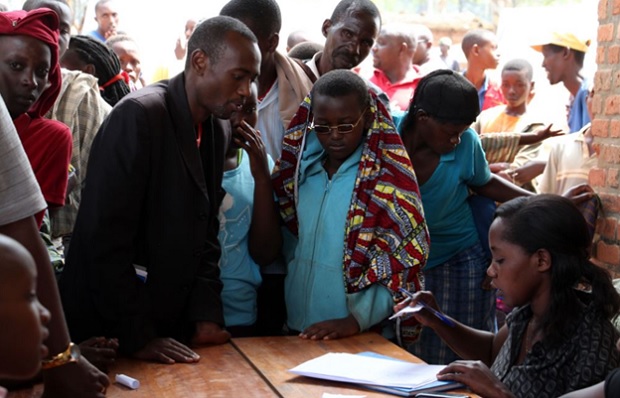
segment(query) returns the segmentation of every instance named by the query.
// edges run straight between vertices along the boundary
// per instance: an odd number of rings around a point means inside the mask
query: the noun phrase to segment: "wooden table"
[[[369,351],[412,362],[422,362],[417,358],[375,333],[365,333],[348,338],[330,341],[317,341],[303,340],[296,336],[282,337],[263,337],[234,339],[227,344],[196,349],[201,358],[199,363],[166,365],[123,358],[117,360],[110,374],[111,380],[118,372],[140,380],[140,389],[133,390],[112,382],[107,392],[107,397],[153,398],[218,397],[246,397],[321,398],[323,393],[377,397],[394,397],[348,384],[297,376],[287,371],[303,362],[330,352],[356,353]],[[42,388],[39,384],[33,389],[17,391],[9,394],[9,398],[31,398],[40,397]]]
[[[394,395],[376,392],[350,384],[309,378],[292,374],[288,370],[306,361],[330,352],[358,353],[367,351],[371,351],[398,359],[418,363],[423,361],[377,334],[373,333],[365,333],[344,339],[327,341],[317,341],[303,340],[296,336],[259,338],[245,338],[233,339],[232,343],[255,368],[281,397],[288,398],[321,398],[323,393],[364,396],[369,397],[394,397]],[[478,395],[465,393],[472,398]]]
[[[107,391],[107,397],[152,398],[196,398],[207,397],[211,398],[256,397],[279,397],[231,343],[222,345],[199,348],[195,350],[202,358],[198,363],[190,364],[177,364],[169,365],[147,362],[124,358],[119,358],[109,374],[112,382]],[[125,374],[139,380],[141,385],[136,391],[113,382],[115,374]],[[38,385],[32,389],[16,391],[9,394],[8,398],[37,398],[41,396],[42,386]]]
[[[320,356],[329,352],[336,352],[357,353],[367,351],[372,351],[396,358],[413,362],[421,362],[420,360],[377,334],[371,333],[365,333],[344,339],[327,341],[317,341],[303,340],[296,336],[265,338],[245,338],[235,339],[231,342],[247,359],[277,392],[281,397],[290,398],[320,398],[324,392],[335,394],[358,395],[364,395],[368,397],[385,397],[391,395],[375,392],[349,384],[309,378],[291,374],[288,370],[306,361]]]

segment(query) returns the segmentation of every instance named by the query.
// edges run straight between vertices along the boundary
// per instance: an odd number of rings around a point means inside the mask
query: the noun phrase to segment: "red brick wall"
[[[600,0],[598,8],[599,21],[598,36],[598,44],[596,56],[598,67],[595,77],[594,86],[592,131],[595,145],[599,152],[598,166],[590,171],[589,178],[590,184],[601,197],[603,205],[603,211],[597,223],[593,254],[595,262],[601,266],[612,271],[615,277],[620,277],[620,236],[618,232],[620,224],[620,64],[620,31],[618,27],[620,20],[620,0]]]

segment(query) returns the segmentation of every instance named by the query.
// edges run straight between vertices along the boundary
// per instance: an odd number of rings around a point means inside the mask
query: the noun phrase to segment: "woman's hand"
[[[256,130],[244,120],[243,120],[240,127],[237,128],[236,133],[233,137],[233,139],[238,146],[246,151],[249,156],[251,173],[256,183],[267,181],[270,183],[271,181],[268,159],[265,147],[260,135],[260,132]]]
[[[441,309],[439,308],[433,295],[430,291],[422,291],[415,293],[411,299],[407,299],[393,307],[395,313],[408,306],[412,307],[421,302],[430,307],[442,313]],[[432,327],[438,324],[437,322],[442,323],[440,319],[429,311],[423,308],[419,311],[411,313],[411,316],[415,317],[418,322],[422,325]]]
[[[481,396],[487,398],[516,398],[508,389],[491,371],[482,361],[461,361],[453,362],[440,371],[436,378],[439,380],[449,380],[461,383],[469,387],[472,391]]]

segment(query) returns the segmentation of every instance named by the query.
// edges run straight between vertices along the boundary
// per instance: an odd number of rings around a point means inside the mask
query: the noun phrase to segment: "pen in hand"
[[[438,318],[447,325],[451,327],[456,327],[456,323],[446,316],[422,301],[418,301],[417,303],[426,309]],[[399,288],[400,292],[411,299],[413,299],[413,294],[407,290],[403,288]]]

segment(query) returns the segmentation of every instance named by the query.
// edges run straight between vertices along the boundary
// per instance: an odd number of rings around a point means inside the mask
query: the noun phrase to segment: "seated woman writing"
[[[497,334],[474,329],[457,322],[455,327],[450,327],[426,310],[414,313],[414,317],[422,324],[432,328],[462,358],[477,361],[455,361],[440,372],[438,380],[454,380],[465,384],[478,394],[485,397],[553,397],[600,382],[620,363],[620,353],[614,348],[618,335],[609,319],[619,313],[620,299],[607,272],[589,261],[590,238],[585,220],[575,205],[568,199],[555,195],[540,195],[513,199],[498,207],[490,230],[489,237],[493,260],[487,271],[494,286],[502,291],[507,304],[515,307]],[[411,302],[411,306],[421,301],[439,309],[431,292],[417,292]],[[407,305],[401,303],[394,308],[398,310]]]
[[[401,298],[398,289],[402,287],[416,291],[422,289],[420,272],[427,259],[429,241],[416,178],[401,140],[385,108],[370,94],[364,80],[350,71],[336,70],[322,76],[300,107],[283,142],[283,151],[272,177],[281,215],[288,230],[283,244],[288,271],[285,281],[285,293],[288,329],[304,338],[317,339],[341,338],[366,330],[387,318],[391,313],[395,297]]]

